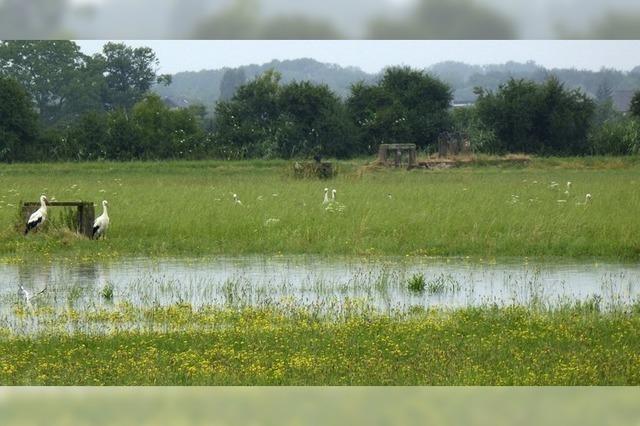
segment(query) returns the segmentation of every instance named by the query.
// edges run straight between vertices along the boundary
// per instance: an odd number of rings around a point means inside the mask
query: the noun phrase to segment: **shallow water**
[[[11,317],[15,307],[27,303],[18,291],[20,284],[33,295],[46,288],[44,292],[28,301],[32,307],[72,307],[79,310],[113,306],[124,301],[138,307],[147,307],[185,302],[197,307],[205,305],[236,306],[253,306],[285,303],[291,305],[324,307],[327,311],[350,300],[357,300],[380,311],[405,310],[415,306],[448,308],[485,305],[515,305],[553,307],[579,302],[595,302],[602,308],[628,305],[640,300],[640,265],[601,263],[533,263],[510,261],[495,264],[475,263],[457,259],[378,258],[374,259],[306,257],[225,257],[202,260],[167,260],[135,259],[119,262],[80,264],[63,263],[10,265],[0,265],[0,313],[5,320]],[[417,274],[424,275],[427,288],[420,293],[408,289],[408,279]],[[106,300],[102,294],[105,286],[113,286],[113,300]]]

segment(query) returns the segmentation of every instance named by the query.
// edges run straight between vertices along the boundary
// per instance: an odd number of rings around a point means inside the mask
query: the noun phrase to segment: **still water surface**
[[[640,301],[640,266],[632,264],[596,263],[533,263],[512,260],[499,263],[474,263],[459,259],[337,258],[299,256],[295,257],[224,257],[194,260],[182,259],[168,260],[136,259],[105,263],[63,263],[0,265],[0,314],[10,316],[15,305],[26,302],[18,292],[20,284],[33,295],[46,288],[45,292],[31,299],[32,306],[72,307],[78,309],[112,306],[124,301],[139,307],[157,306],[185,302],[197,307],[205,305],[240,306],[287,302],[301,306],[340,304],[349,299],[360,300],[380,310],[403,310],[413,306],[450,308],[491,304],[501,305],[541,305],[551,307],[579,301],[597,301],[602,307],[626,305]],[[424,276],[426,287],[421,293],[408,290],[408,279],[417,274]],[[106,300],[102,294],[105,287],[113,287],[113,300]]]

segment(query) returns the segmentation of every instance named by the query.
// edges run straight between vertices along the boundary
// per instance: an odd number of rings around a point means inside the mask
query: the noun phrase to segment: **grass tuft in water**
[[[450,275],[440,274],[435,278],[431,280],[426,283],[425,289],[427,293],[432,294],[454,293],[460,290],[461,284]]]
[[[114,291],[114,287],[112,283],[111,282],[107,282],[104,286],[101,291],[101,295],[103,299],[110,302],[113,301]]]
[[[415,274],[408,280],[408,284],[407,286],[410,291],[417,293],[421,293],[425,291],[426,283],[424,276],[421,274]]]

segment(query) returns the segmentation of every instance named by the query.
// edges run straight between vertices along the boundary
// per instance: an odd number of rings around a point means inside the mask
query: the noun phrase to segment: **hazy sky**
[[[334,63],[344,66],[356,66],[368,72],[376,72],[388,65],[408,65],[421,68],[443,61],[452,60],[475,64],[503,63],[510,60],[520,62],[532,60],[543,66],[597,70],[603,67],[613,68],[627,71],[640,64],[640,41],[560,41],[556,40],[492,41],[381,41],[359,40],[329,41],[174,41],[155,40],[142,41],[123,41],[130,46],[149,46],[155,51],[160,61],[160,73],[170,73],[265,63],[275,59],[294,59],[308,57],[323,62]],[[98,40],[77,41],[84,53],[91,54],[98,52],[106,41]]]

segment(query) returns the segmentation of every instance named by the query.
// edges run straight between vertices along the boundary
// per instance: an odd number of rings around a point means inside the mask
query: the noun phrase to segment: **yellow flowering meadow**
[[[11,329],[0,332],[0,385],[42,384],[47,385],[281,385],[614,385],[640,385],[640,312],[599,312],[577,307],[544,312],[523,308],[470,308],[452,311],[428,311],[409,314],[385,315],[371,313],[359,316],[318,318],[299,309],[290,312],[264,308],[224,309],[211,307],[196,310],[187,305],[141,310],[125,306],[119,316],[76,313],[34,312],[43,325],[33,334],[16,334]],[[84,331],[72,331],[72,327],[52,325],[62,320],[64,314],[72,324],[78,321]]]

